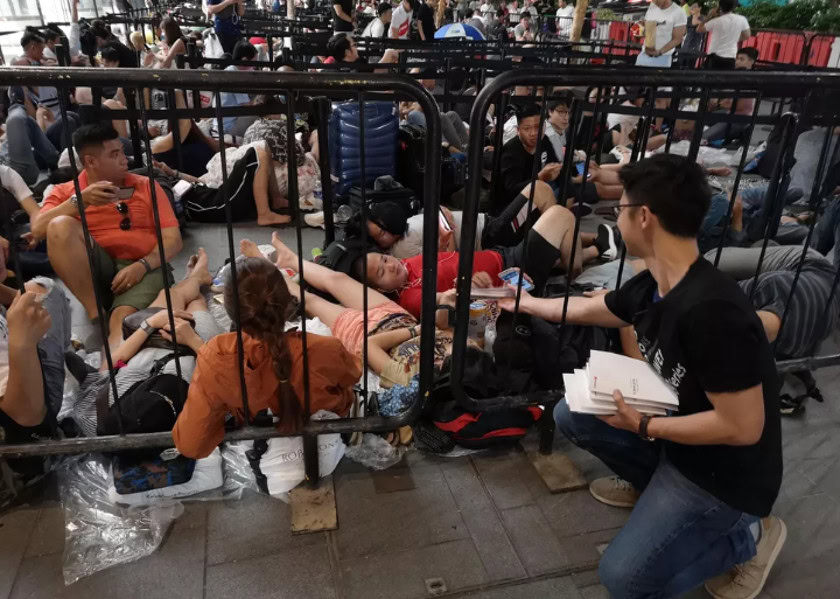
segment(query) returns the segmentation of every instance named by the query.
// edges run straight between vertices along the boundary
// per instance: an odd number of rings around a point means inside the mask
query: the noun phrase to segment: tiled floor
[[[447,596],[480,599],[607,598],[595,570],[600,554],[627,518],[628,511],[599,504],[585,490],[551,496],[520,447],[459,458],[437,458],[410,451],[406,459],[414,489],[378,494],[374,473],[344,459],[334,477],[340,528],[334,532],[292,537],[288,505],[263,496],[249,495],[238,501],[187,504],[186,513],[175,523],[159,551],[149,557],[95,574],[65,588],[62,575],[63,515],[54,484],[47,484],[25,504],[0,515],[0,599],[43,599],[107,597],[126,599],[231,599],[242,598],[419,599],[432,596],[426,586],[438,580]],[[826,404],[810,403],[803,419],[784,420],[785,478],[776,511],[788,523],[789,540],[762,596],[766,599],[829,599],[837,596],[840,542],[840,404],[836,400],[838,368],[818,372]],[[222,264],[227,239],[217,227],[192,228],[185,242],[190,250],[202,244],[209,251],[213,267]],[[555,451],[568,453],[590,479],[606,473],[598,461],[558,438]],[[270,236],[267,229],[237,228],[236,240],[246,235],[263,242]],[[315,231],[305,231],[304,243],[306,254],[321,238]],[[702,589],[687,596],[695,599],[706,596]],[[182,268],[186,250],[175,266]]]

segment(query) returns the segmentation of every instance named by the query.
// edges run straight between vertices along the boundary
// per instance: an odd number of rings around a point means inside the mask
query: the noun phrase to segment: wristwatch
[[[69,198],[69,202],[78,208],[79,204],[79,202],[78,197],[74,194]]]
[[[643,414],[640,422],[639,429],[638,433],[641,439],[651,442],[656,439],[648,435],[648,427],[649,423],[653,416],[649,414]]]
[[[157,328],[153,327],[145,320],[140,324],[140,329],[149,336],[150,336],[157,332]]]

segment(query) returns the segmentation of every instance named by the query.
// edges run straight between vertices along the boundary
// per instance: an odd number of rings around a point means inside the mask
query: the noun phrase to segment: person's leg
[[[128,123],[125,119],[111,121],[112,125],[118,132],[121,138],[130,138]],[[126,107],[121,102],[111,99],[102,101],[102,105],[107,108],[113,110],[125,110]]]
[[[57,414],[62,404],[65,372],[64,361],[64,353],[70,343],[71,335],[71,319],[69,301],[61,288],[56,286],[54,281],[45,277],[38,277],[26,283],[25,288],[29,291],[46,294],[42,304],[51,317],[51,324],[48,331],[38,344],[39,355],[44,376],[44,397],[47,408],[52,415]]]
[[[755,556],[755,542],[749,526],[758,519],[733,509],[683,476],[667,459],[663,458],[624,527],[606,549],[599,566],[599,578],[613,599],[653,597],[675,597],[701,585],[705,581]]]
[[[835,198],[827,204],[824,212],[815,225],[814,233],[809,246],[826,256],[840,239],[840,198]],[[835,252],[835,263],[837,263],[840,252]]]
[[[457,135],[459,142],[456,146],[466,151],[469,144],[469,138],[467,129],[460,115],[455,111],[448,111],[445,115]]]
[[[446,114],[442,114],[440,120],[442,141],[448,142],[450,146],[458,150],[463,150],[465,146],[462,146],[461,139],[452,123]]]
[[[520,193],[498,216],[489,218],[482,233],[482,247],[489,248],[500,246],[514,246],[521,241],[543,213],[557,204],[553,191],[549,185],[542,181],[536,181],[533,185],[533,205],[528,213],[528,201],[532,192],[532,184],[526,185]]]
[[[33,149],[33,144],[30,138],[30,119],[37,129],[37,124],[26,112],[23,106],[15,105],[10,108],[5,124],[6,132],[6,144],[9,164],[24,180],[29,185],[34,185],[40,173]]]
[[[212,285],[212,277],[208,269],[208,258],[204,248],[199,248],[198,252],[190,258],[187,268],[187,275],[179,282],[170,288],[171,305],[173,310],[182,310],[191,311],[190,306],[200,300],[206,311],[206,304],[201,294],[201,287]],[[158,307],[167,308],[165,290],[161,290],[149,307]]]
[[[305,296],[306,316],[319,319],[332,330],[335,323],[340,315],[348,309],[344,307],[333,303],[323,298],[306,291]],[[301,290],[299,285],[287,277],[286,283],[289,290],[292,295],[299,300],[301,299]]]
[[[66,137],[68,130],[71,135],[80,125],[80,121],[78,115],[72,112],[68,112],[66,121],[59,115],[55,121],[47,128],[46,135],[49,140],[59,152],[63,151],[66,146]]]
[[[417,110],[413,110],[408,113],[406,120],[407,124],[416,126],[425,129],[426,127],[426,120],[425,116],[422,111]]]
[[[573,444],[593,454],[608,466],[615,474],[632,484],[636,489],[641,490],[646,488],[659,462],[661,446],[658,442],[645,442],[636,434],[614,428],[592,415],[574,413],[570,411],[567,403],[564,399],[555,406],[554,418],[558,428]]]
[[[702,137],[704,141],[713,142],[723,140],[726,134],[727,127],[727,123],[723,122],[719,122],[711,125],[704,132]]]
[[[97,317],[96,296],[93,277],[89,267],[85,239],[80,221],[68,216],[62,216],[51,220],[47,228],[47,250],[50,263],[58,276],[84,307],[88,317],[92,320]],[[100,271],[97,278],[107,279],[109,284],[115,273],[114,266],[103,259],[99,266]],[[104,307],[107,309],[112,297],[102,297]],[[103,284],[98,287],[104,293]]]
[[[269,198],[270,186],[271,157],[265,149],[261,147],[255,149],[259,164],[253,178],[253,182],[252,186],[254,201],[257,213],[257,224],[261,226],[269,226],[289,223],[291,220],[291,216],[278,214],[272,211]]]
[[[536,234],[560,251],[562,264],[575,277],[582,269],[583,255],[581,242],[580,238],[573,239],[575,223],[575,216],[567,209],[561,206],[553,206],[535,223],[531,235]],[[574,265],[571,264],[572,247],[576,248]]]
[[[305,261],[303,276],[306,283],[333,296],[343,307],[359,310],[363,309],[363,285],[345,274],[333,270],[311,261]],[[272,243],[277,253],[275,263],[278,268],[287,268],[297,271],[299,266],[297,255],[280,240],[279,236],[275,231],[272,235]],[[368,300],[368,309],[376,307],[391,300],[374,289],[367,288]],[[263,257],[254,243],[244,239],[240,245],[243,255],[255,257]]]

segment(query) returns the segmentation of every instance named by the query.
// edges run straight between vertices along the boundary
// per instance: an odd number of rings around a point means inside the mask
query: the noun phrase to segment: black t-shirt
[[[531,154],[525,149],[518,135],[506,143],[503,148],[499,175],[495,182],[494,196],[491,208],[491,215],[497,215],[518,196],[524,187],[530,183],[533,171],[534,158],[538,154],[541,160],[537,168],[537,174],[547,163],[560,162],[549,139],[543,136],[539,153]]]
[[[135,52],[129,48],[124,44],[115,38],[107,42],[107,47],[112,47],[119,53],[119,68],[137,68],[138,66],[137,56]]]
[[[760,321],[748,299],[736,282],[700,257],[690,268],[682,280],[663,298],[659,299],[656,282],[648,270],[638,275],[618,290],[606,294],[605,301],[610,311],[623,320],[634,325],[639,348],[646,359],[677,391],[679,398],[679,415],[684,416],[714,409],[705,393],[737,392],[762,383],[764,400],[764,430],[758,443],[751,446],[710,445],[700,446],[664,442],[666,456],[684,476],[733,508],[761,517],[769,515],[781,485],[782,467],[780,417],[778,396],[779,382],[770,348]]]
[[[334,20],[334,31],[341,32],[353,32],[353,27],[352,23],[348,22],[343,19],[341,19],[335,11],[334,5],[340,5],[344,13],[352,18],[353,6],[353,0],[332,0]]]
[[[424,2],[419,2],[418,6],[415,10],[415,15],[422,25],[426,41],[428,41],[434,38],[435,29],[434,18],[434,10],[429,5]]]

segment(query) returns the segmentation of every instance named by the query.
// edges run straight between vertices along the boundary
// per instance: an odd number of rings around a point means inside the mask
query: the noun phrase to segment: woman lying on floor
[[[296,308],[281,271],[260,256],[237,261],[238,295],[229,279],[225,285],[224,304],[231,319],[235,316],[233,307],[238,300],[243,342],[245,371],[244,376],[251,419],[268,409],[278,430],[289,433],[299,431],[303,425],[304,397],[303,335],[295,330],[285,331],[287,321]],[[187,400],[172,431],[175,445],[183,456],[198,459],[208,456],[224,438],[226,416],[231,413],[239,425],[243,424],[244,414],[241,390],[237,333],[227,333],[214,338],[200,349]],[[348,416],[354,400],[353,388],[362,374],[357,359],[347,352],[336,338],[307,334],[305,345],[308,353],[310,414],[324,409],[343,417]]]
[[[333,334],[352,355],[362,356],[364,336],[368,334],[368,365],[380,378],[381,386],[389,387],[395,384],[408,385],[419,369],[420,353],[419,321],[397,304],[375,290],[364,286],[349,276],[312,262],[306,262],[303,273],[306,283],[334,297],[338,304],[307,292],[305,298],[306,316],[318,318],[332,330]],[[435,365],[440,368],[445,357],[451,352],[452,338],[451,332],[442,331],[448,313],[440,310],[435,341]],[[275,232],[271,242],[277,252],[275,267],[298,270],[298,256],[281,241]],[[241,244],[243,255],[263,258],[253,241],[244,240]],[[454,305],[454,290],[439,297],[438,303]],[[294,282],[286,280],[289,290],[295,297],[300,298],[300,287]],[[365,331],[364,296],[367,292],[367,329]]]
[[[201,294],[200,287],[212,284],[212,277],[207,269],[207,256],[203,248],[190,261],[185,278],[169,290],[175,319],[175,331],[179,346],[179,362],[183,379],[189,383],[196,365],[195,354],[208,341],[223,332],[208,311],[206,303]],[[153,313],[144,321],[149,327],[139,328],[130,335],[111,356],[116,372],[117,391],[121,396],[134,384],[148,378],[156,361],[163,360],[174,353],[171,349],[145,347],[149,339],[156,331],[167,341],[172,341],[166,302],[165,292],[161,291],[155,300],[145,312]],[[73,418],[84,436],[97,436],[96,398],[99,392],[110,385],[108,372],[96,372],[79,358],[67,357],[67,367],[81,385],[80,396],[73,409]],[[169,359],[162,368],[161,373],[176,374],[175,359]],[[114,403],[113,390],[109,389],[109,406]]]

